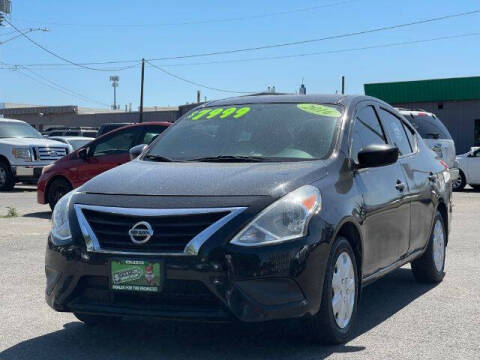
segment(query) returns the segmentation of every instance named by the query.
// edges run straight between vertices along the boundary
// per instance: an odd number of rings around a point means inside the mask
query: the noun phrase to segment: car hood
[[[63,147],[67,148],[68,145],[60,142],[48,139],[36,138],[0,138],[0,144],[10,145],[15,146],[44,146],[48,147],[52,146]]]
[[[228,163],[182,162],[164,163],[135,160],[104,173],[92,179],[80,188],[82,192],[102,194],[171,196],[243,196],[267,195],[275,197],[279,197],[296,188],[305,184],[310,184],[326,175],[326,161],[316,161],[261,163]]]

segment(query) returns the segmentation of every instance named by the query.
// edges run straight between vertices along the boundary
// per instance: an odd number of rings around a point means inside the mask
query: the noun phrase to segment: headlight
[[[24,159],[22,160],[28,161],[32,161],[32,156],[29,148],[14,148],[13,147],[12,152],[15,158]]]
[[[272,204],[265,209],[230,242],[234,244],[245,246],[255,246],[281,242],[294,239],[305,236],[307,233],[308,224],[312,216],[321,210],[321,197],[317,188],[310,185],[306,185],[295,190]]]
[[[52,223],[51,238],[52,242],[56,245],[65,245],[71,242],[71,235],[69,223],[68,214],[69,205],[71,198],[74,193],[73,189],[72,191],[63,196],[56,204],[52,216]]]

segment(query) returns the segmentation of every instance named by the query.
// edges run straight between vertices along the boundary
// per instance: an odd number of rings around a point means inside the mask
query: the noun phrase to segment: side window
[[[121,131],[106,137],[97,143],[94,148],[93,152],[93,156],[99,156],[115,154],[127,153],[131,147],[133,147],[134,142],[137,135],[137,127],[132,127],[132,128]]]
[[[391,140],[396,147],[398,147],[400,155],[404,155],[408,154],[412,152],[410,145],[401,120],[389,112],[383,109],[380,109],[380,117],[385,127],[387,132],[390,136]]]
[[[141,138],[138,144],[149,144],[160,134],[168,127],[162,126],[147,126],[144,130]]]
[[[415,133],[408,125],[403,122],[402,123],[404,129],[410,144],[410,146],[413,152],[416,152],[418,147],[417,140],[415,134]]]
[[[351,138],[352,143],[351,150],[352,158],[358,163],[358,152],[365,147],[372,144],[385,144],[386,140],[384,132],[378,119],[375,111],[372,106],[366,106],[358,112],[356,116]]]

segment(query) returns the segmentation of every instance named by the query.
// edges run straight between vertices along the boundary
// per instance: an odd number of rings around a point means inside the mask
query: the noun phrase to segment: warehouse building
[[[74,105],[56,106],[45,106],[5,103],[0,103],[0,117],[15,119],[25,121],[39,130],[42,131],[48,128],[57,127],[94,127],[96,128],[105,123],[139,122],[140,115],[138,111],[122,111],[106,109],[99,109],[85,108]],[[148,107],[144,108],[143,117],[143,122],[154,121],[162,121],[175,122],[178,118],[191,109],[200,104],[188,104],[174,107]]]
[[[420,109],[436,114],[443,122],[451,133],[456,145],[457,154],[466,152],[473,146],[480,146],[480,77],[466,77],[462,78],[454,78],[398,82],[364,84],[365,94],[379,98],[396,107],[412,109]]]

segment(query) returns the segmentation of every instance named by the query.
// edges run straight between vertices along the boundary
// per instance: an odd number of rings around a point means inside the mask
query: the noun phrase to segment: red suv
[[[112,168],[130,161],[129,150],[133,147],[140,144],[149,144],[172,123],[165,122],[144,122],[146,123],[135,124],[123,127],[110,132],[98,138],[52,164],[52,165],[45,167],[39,180],[37,188],[37,199],[40,204],[49,204],[52,210],[59,199],[71,190],[80,186],[95,176]]]

